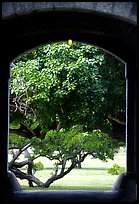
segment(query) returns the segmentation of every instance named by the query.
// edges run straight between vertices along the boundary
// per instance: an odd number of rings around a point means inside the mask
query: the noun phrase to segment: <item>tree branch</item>
[[[113,117],[110,115],[109,114],[108,118],[118,123],[118,124],[125,125],[126,125],[126,123],[118,119]]]
[[[11,161],[10,163],[9,161],[9,168],[12,166],[16,159],[20,156],[23,151],[24,151],[32,145],[31,141],[30,143],[29,143],[25,145],[21,148],[20,147],[19,151]]]
[[[21,179],[26,179],[30,182],[34,182],[35,183],[39,186],[42,187],[44,187],[44,183],[42,182],[37,178],[33,175],[29,174],[27,174],[23,172],[16,168],[12,168],[11,170],[16,176],[17,177]]]

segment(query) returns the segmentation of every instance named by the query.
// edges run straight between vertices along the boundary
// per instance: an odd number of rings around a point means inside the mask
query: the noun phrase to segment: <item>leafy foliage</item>
[[[10,168],[16,175],[22,179],[28,179],[31,187],[33,182],[42,187],[48,187],[56,180],[61,178],[71,171],[74,167],[84,161],[88,153],[106,162],[108,158],[113,159],[119,145],[119,142],[112,140],[108,134],[112,129],[112,123],[109,116],[124,120],[125,118],[125,95],[124,64],[117,59],[100,49],[94,46],[73,41],[71,45],[64,42],[59,42],[50,44],[31,50],[12,62],[11,67],[10,90],[10,103],[11,107],[10,112],[10,128],[14,129],[15,135],[11,131],[10,138],[10,147],[18,146],[21,154],[26,148],[33,146],[33,154],[27,162],[15,163],[14,158],[10,163]],[[43,155],[51,160],[56,160],[52,176],[44,184],[32,175],[33,163],[34,159]],[[28,165],[28,174],[23,173],[18,169],[24,165]],[[17,137],[16,133],[22,136],[24,135],[24,139]],[[68,167],[66,163],[70,164]]]
[[[34,168],[34,170],[39,171],[44,169],[44,167],[43,162],[42,164],[39,160],[39,162],[37,162],[33,164]]]
[[[125,172],[125,167],[122,167],[117,164],[113,164],[113,166],[112,167],[108,169],[108,173],[112,174],[113,175],[118,175],[123,172]]]
[[[99,130],[94,130],[91,132],[83,132],[83,130],[82,126],[74,126],[68,130],[62,129],[60,131],[52,130],[48,131],[44,140],[37,139],[33,139],[34,154],[34,158],[36,155],[45,156],[46,156],[51,160],[55,159],[61,162],[66,157],[72,156],[75,158],[78,154],[82,153],[87,152],[95,157],[105,161],[107,160],[107,158],[113,159],[118,147],[119,147],[119,143],[115,140],[112,140],[107,134],[102,132]]]
[[[78,124],[83,125],[85,130],[89,130],[91,131],[101,124],[105,130],[111,129],[110,121],[108,118],[108,114],[120,118],[125,119],[125,93],[124,66],[120,61],[102,50],[90,45],[75,42],[70,46],[64,42],[57,42],[59,43],[50,44],[36,49],[22,56],[12,63],[11,68],[11,100],[16,97],[19,99],[20,103],[24,103],[24,107],[18,116],[23,119],[23,112],[24,114],[24,121],[31,126],[37,119],[37,122],[45,132],[51,129],[56,129],[56,125],[59,120],[63,128],[71,127]],[[15,114],[11,111],[11,121]],[[29,107],[25,109],[25,105]],[[122,80],[117,80],[118,78]]]

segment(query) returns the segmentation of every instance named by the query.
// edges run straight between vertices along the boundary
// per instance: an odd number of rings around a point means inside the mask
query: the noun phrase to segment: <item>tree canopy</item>
[[[28,180],[30,186],[33,186],[33,182],[42,187],[48,187],[56,180],[61,178],[71,171],[75,166],[81,164],[88,154],[105,161],[109,158],[113,159],[119,145],[115,139],[125,140],[125,88],[124,65],[120,60],[100,49],[92,45],[75,42],[55,42],[57,43],[48,44],[25,53],[16,59],[11,64],[10,93],[10,148],[19,148],[19,152],[12,160],[9,164],[9,168],[19,178]],[[52,176],[44,183],[35,177],[32,173],[34,159],[41,156],[43,156],[56,161]],[[17,162],[16,161],[20,154],[32,145],[33,148],[33,154],[27,161]],[[22,172],[19,168],[28,164],[28,173]],[[70,161],[70,165],[67,168],[67,161]],[[23,137],[27,139],[20,139]],[[118,124],[120,128],[117,128]]]
[[[65,42],[56,42],[58,43],[49,44],[31,51],[20,57],[11,64],[11,100],[13,107],[11,110],[11,122],[17,118],[28,125],[30,127],[34,129],[38,127],[41,132],[46,132],[52,129],[69,128],[75,125],[83,125],[84,130],[92,130],[99,128],[107,132],[112,132],[112,122],[116,120],[124,124],[125,122],[125,89],[124,68],[124,64],[113,56],[94,46],[75,42],[70,46]]]

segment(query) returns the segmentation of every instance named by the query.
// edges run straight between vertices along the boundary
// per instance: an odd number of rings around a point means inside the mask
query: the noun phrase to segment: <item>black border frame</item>
[[[94,12],[82,10],[64,10],[50,10],[46,12],[35,13],[21,16],[14,16],[11,18],[3,20],[2,29],[2,75],[2,102],[5,102],[1,105],[3,114],[2,127],[2,135],[3,137],[1,143],[2,145],[1,150],[3,155],[1,163],[2,167],[3,190],[2,193],[3,199],[6,203],[17,202],[24,203],[29,202],[33,203],[64,202],[110,202],[125,202],[136,201],[137,197],[137,185],[136,181],[137,165],[137,109],[138,109],[137,96],[138,92],[137,87],[137,81],[138,77],[137,72],[137,26],[132,23],[116,17],[112,15],[102,14],[98,12]],[[9,65],[12,60],[24,52],[38,46],[52,42],[63,40],[67,40],[70,38],[73,40],[92,44],[104,49],[109,52],[118,57],[126,63],[126,87],[127,91],[126,118],[127,163],[127,172],[120,175],[116,183],[111,191],[60,191],[30,192],[21,191],[18,187],[13,175],[8,172],[7,162],[8,156],[8,144],[9,100],[8,81],[10,76]]]

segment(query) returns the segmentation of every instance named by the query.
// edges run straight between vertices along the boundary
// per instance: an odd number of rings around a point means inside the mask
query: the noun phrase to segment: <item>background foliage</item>
[[[12,63],[11,68],[11,101],[16,96],[20,102],[26,104],[28,108],[20,106],[20,114],[16,112],[16,119],[18,117],[18,123],[20,120],[25,122],[30,126],[34,128],[40,125],[40,129],[45,132],[52,129],[56,129],[58,122],[64,128],[68,128],[78,124],[83,126],[86,129],[91,131],[97,127],[101,127],[101,129],[109,131],[112,127],[112,124],[109,116],[125,121],[125,87],[124,68],[124,64],[113,56],[91,45],[83,44],[75,42],[70,46],[65,42],[59,42],[57,43],[49,44],[31,51],[22,56]],[[13,115],[11,110],[11,123],[15,115],[15,111]]]
[[[24,179],[28,179],[30,186],[33,186],[33,182],[42,187],[49,187],[51,183],[63,177],[79,164],[80,166],[88,154],[107,162],[108,158],[113,159],[116,152],[121,143],[111,138],[112,136],[116,139],[121,129],[115,125],[123,125],[125,120],[125,89],[124,64],[113,56],[94,46],[77,42],[70,44],[66,42],[59,42],[50,44],[37,48],[26,53],[11,63],[10,93],[10,148],[19,148],[19,154],[10,162],[9,169],[15,173],[17,177]],[[32,175],[33,164],[33,160],[43,155],[51,160],[56,160],[52,176],[44,183],[40,181]],[[15,162],[21,153],[31,145],[33,148],[33,155],[26,161],[19,163]],[[28,170],[26,174],[19,169],[24,165],[28,165]],[[124,140],[124,135],[122,131],[122,140]],[[70,160],[70,166],[66,166]]]

